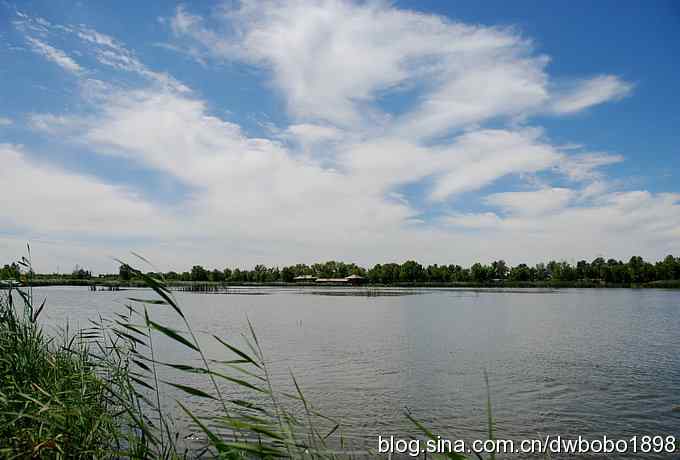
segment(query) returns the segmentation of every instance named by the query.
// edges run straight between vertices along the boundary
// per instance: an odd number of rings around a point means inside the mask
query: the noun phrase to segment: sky
[[[160,270],[186,270],[195,264],[221,268],[341,260],[366,265],[415,259],[424,263],[468,264],[503,259],[512,264],[639,255],[652,260],[680,252],[680,3],[671,1],[542,2],[281,0],[205,2],[90,2],[51,0],[0,4],[0,264],[21,258],[30,242],[36,272],[69,272],[76,263],[95,272],[115,272],[115,257],[134,262],[131,251],[144,255]]]

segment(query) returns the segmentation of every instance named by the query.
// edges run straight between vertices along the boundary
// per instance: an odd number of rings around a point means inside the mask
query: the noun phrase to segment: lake
[[[322,412],[352,426],[343,431],[357,446],[377,447],[377,435],[405,437],[416,432],[403,415],[405,406],[441,436],[470,439],[484,437],[486,393],[483,372],[488,371],[498,438],[520,439],[547,435],[624,438],[635,435],[680,434],[680,413],[671,409],[680,403],[680,291],[612,289],[519,290],[421,289],[368,290],[363,288],[240,288],[227,295],[175,293],[193,328],[202,334],[216,334],[231,340],[246,330],[246,316],[252,322],[273,370],[274,381],[284,389],[290,389],[289,368],[294,373],[307,397]],[[33,289],[37,299],[48,298],[42,320],[51,327],[69,322],[71,328],[87,326],[87,319],[119,311],[128,296],[153,298],[152,291],[91,292],[85,287],[50,287]],[[193,359],[172,343],[165,342],[159,348],[165,361]],[[154,317],[167,324],[178,324],[165,307],[155,307]],[[206,340],[206,346],[213,357],[226,357],[221,348]],[[212,406],[197,402],[202,411],[210,411]]]

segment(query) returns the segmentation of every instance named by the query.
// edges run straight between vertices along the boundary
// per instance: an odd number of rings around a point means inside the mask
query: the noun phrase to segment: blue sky
[[[32,243],[40,271],[81,264],[100,272],[115,270],[113,259],[134,250],[143,253],[165,269],[185,269],[195,263],[218,267],[311,262],[334,258],[366,264],[415,258],[424,262],[465,263],[503,258],[512,263],[639,254],[652,259],[680,250],[679,126],[680,8],[676,2],[409,2],[370,2],[291,0],[274,2],[120,2],[100,4],[60,1],[0,3],[0,160],[4,166],[0,178],[7,191],[0,200],[0,261],[21,257],[26,240]]]

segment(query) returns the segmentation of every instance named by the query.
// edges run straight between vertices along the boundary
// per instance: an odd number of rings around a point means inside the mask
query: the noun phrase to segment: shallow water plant
[[[98,378],[83,337],[78,334],[70,336],[67,329],[60,344],[45,335],[36,322],[45,303],[38,310],[33,309],[32,295],[24,291],[8,290],[0,297],[0,454],[6,458],[86,458],[105,457],[118,438],[118,432],[108,398],[108,392],[102,380]],[[15,305],[15,296],[20,299],[20,305]]]

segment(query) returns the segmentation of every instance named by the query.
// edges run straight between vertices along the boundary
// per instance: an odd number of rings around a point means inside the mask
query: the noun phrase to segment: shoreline
[[[680,280],[669,280],[644,283],[604,283],[593,280],[582,280],[578,281],[528,282],[518,281],[502,281],[487,283],[463,282],[410,282],[383,284],[379,283],[367,283],[359,285],[353,285],[341,283],[324,283],[252,282],[206,282],[166,281],[166,285],[170,288],[191,292],[211,291],[217,289],[235,287],[291,287],[308,288],[341,287],[358,289],[365,288],[515,288],[555,289],[572,288],[608,289],[680,289]],[[70,286],[94,287],[104,290],[115,290],[123,288],[135,288],[148,286],[143,280],[135,280],[123,282],[115,280],[81,279],[64,280],[46,279],[34,279],[27,283],[22,283],[21,287]]]

